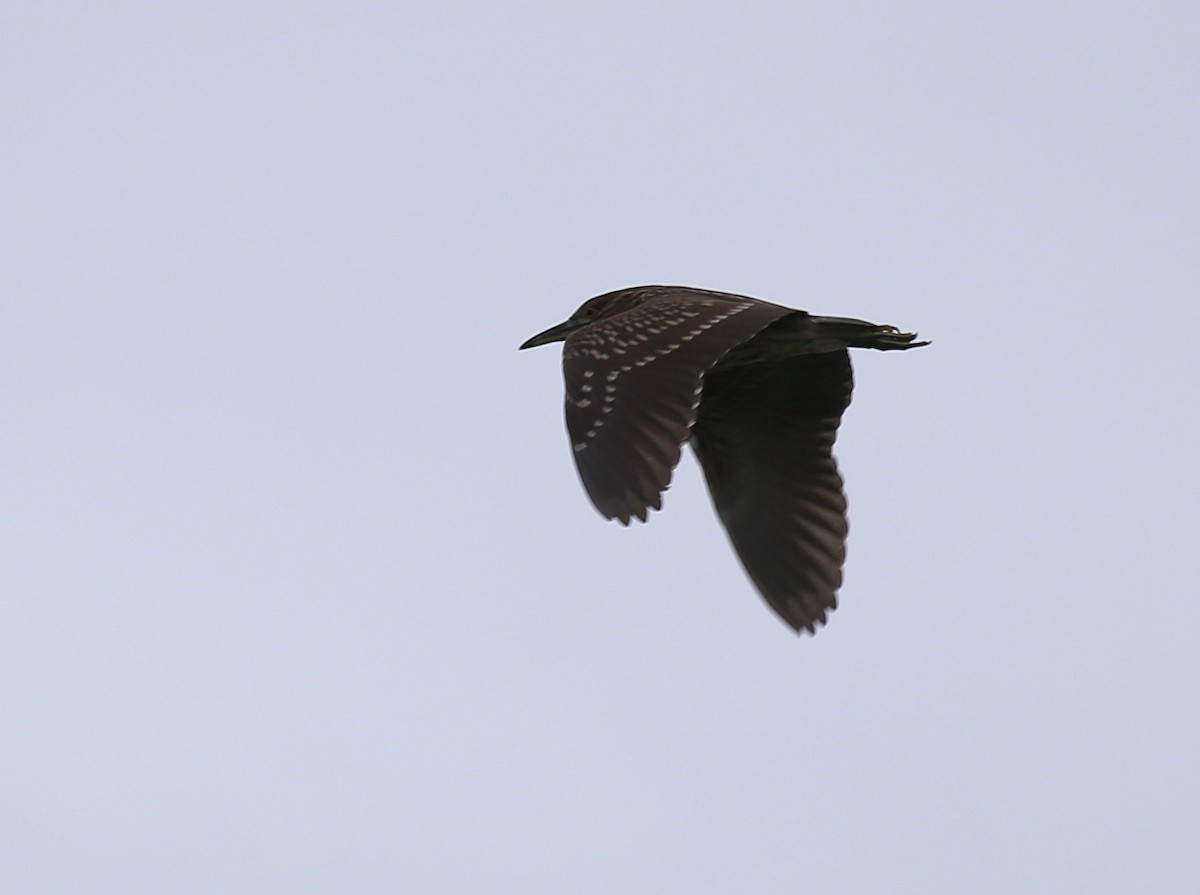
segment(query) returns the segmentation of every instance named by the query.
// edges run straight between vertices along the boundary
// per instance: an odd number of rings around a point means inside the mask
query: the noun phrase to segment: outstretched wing
[[[851,398],[852,374],[847,350],[841,350],[737,367],[732,375],[719,368],[707,376],[691,442],[704,471],[716,510],[749,577],[773,609],[794,629],[813,631],[836,606],[836,592],[841,583],[847,533],[846,500],[832,449],[840,420]]]
[[[567,427],[579,474],[590,499],[603,515],[628,524],[633,516],[645,521],[648,510],[661,508],[661,494],[668,486],[695,417],[704,373],[732,348],[747,340],[776,320],[793,312],[788,308],[735,295],[698,290],[670,289],[624,312],[594,322],[566,339],[563,355]]]

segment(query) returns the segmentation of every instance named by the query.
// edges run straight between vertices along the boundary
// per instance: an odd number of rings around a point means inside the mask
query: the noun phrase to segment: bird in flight
[[[748,576],[773,610],[794,630],[814,633],[837,604],[848,528],[843,484],[832,450],[840,420],[850,401],[853,382],[848,347],[899,351],[930,344],[893,327],[849,318],[821,316],[741,295],[687,287],[650,285],[614,291],[588,300],[567,320],[526,340],[520,350],[563,340],[566,426],[578,472],[588,496],[602,515],[626,525],[635,517],[644,522],[650,509],[659,509],[686,440],[699,459],[718,515]]]

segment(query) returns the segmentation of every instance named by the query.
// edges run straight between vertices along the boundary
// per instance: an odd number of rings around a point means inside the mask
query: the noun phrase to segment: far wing
[[[845,349],[738,368],[732,376],[718,369],[705,380],[703,401],[692,435],[692,444],[704,470],[716,510],[749,577],[773,609],[794,629],[814,631],[836,605],[836,592],[841,583],[847,532],[845,496],[832,449],[840,419],[850,400],[852,375],[848,353]]]

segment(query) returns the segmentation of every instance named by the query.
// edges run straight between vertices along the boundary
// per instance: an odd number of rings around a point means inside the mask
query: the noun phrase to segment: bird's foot
[[[905,333],[890,325],[877,325],[873,331],[863,337],[860,346],[879,350],[904,350],[929,345],[930,341],[916,341],[917,333]]]

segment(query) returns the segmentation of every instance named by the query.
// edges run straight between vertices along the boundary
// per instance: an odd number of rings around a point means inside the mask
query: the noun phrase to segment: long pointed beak
[[[544,331],[530,338],[520,345],[518,350],[522,350],[564,340],[574,331],[580,328],[585,324],[572,320],[568,320]]]

